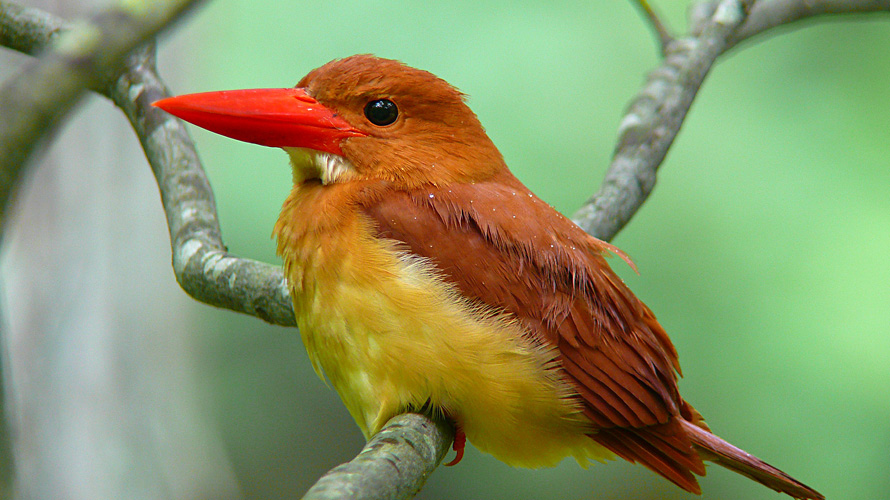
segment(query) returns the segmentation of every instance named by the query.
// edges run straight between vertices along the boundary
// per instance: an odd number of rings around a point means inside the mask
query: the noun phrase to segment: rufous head
[[[283,148],[290,154],[296,182],[317,180],[326,184],[353,180],[380,179],[409,187],[430,183],[442,184],[483,180],[506,168],[500,154],[458,90],[433,74],[407,66],[400,62],[368,55],[357,55],[333,61],[312,71],[292,89],[261,89],[212,92],[179,96],[160,100],[155,105],[191,123],[232,138],[263,145]]]

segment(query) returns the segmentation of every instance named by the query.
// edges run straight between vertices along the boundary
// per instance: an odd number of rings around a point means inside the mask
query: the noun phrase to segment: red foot
[[[456,425],[452,448],[457,453],[454,459],[444,466],[453,466],[458,464],[463,457],[466,443],[466,436],[460,426]]]

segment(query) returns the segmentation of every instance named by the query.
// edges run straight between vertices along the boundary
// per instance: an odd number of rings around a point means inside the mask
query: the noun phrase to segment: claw
[[[445,464],[445,466],[453,466],[459,463],[463,457],[466,444],[466,436],[460,426],[455,426],[455,433],[452,447],[456,454],[455,458],[451,461]]]

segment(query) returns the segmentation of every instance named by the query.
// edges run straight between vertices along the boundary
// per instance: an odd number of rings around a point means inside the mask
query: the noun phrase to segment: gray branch
[[[397,416],[390,420],[379,433],[373,436],[356,458],[329,471],[306,494],[302,500],[393,500],[411,498],[421,489],[427,478],[443,459],[453,438],[453,428],[448,424],[419,414],[409,413]]]
[[[194,0],[157,1],[151,8],[127,7],[123,4],[99,13],[87,23],[68,30],[53,39],[61,24],[52,22],[46,26],[44,40],[53,42],[47,51],[6,82],[0,90],[0,220],[1,225],[10,198],[31,154],[41,139],[51,133],[55,126],[79,100],[88,88],[97,88],[119,69],[127,53],[139,44],[150,38],[198,1]],[[36,29],[35,25],[48,16],[34,13],[32,9],[20,9],[4,1],[0,6],[0,17],[12,20],[8,25],[4,23],[3,38],[7,40],[9,30],[25,27]],[[36,49],[36,45],[23,43],[16,47]]]
[[[222,241],[213,194],[191,139],[181,121],[151,106],[154,101],[170,95],[168,90],[157,74],[154,63],[153,49],[143,49],[132,54],[126,59],[124,72],[108,84],[108,79],[89,82],[89,87],[114,101],[125,113],[141,142],[159,186],[170,233],[175,277],[184,290],[199,301],[224,308],[253,315],[272,323],[287,326],[295,326],[291,303],[281,268],[252,260],[233,257],[228,254]],[[0,43],[34,56],[55,40],[66,27],[65,21],[37,9],[21,7],[8,2],[0,2]],[[0,172],[0,180],[8,168],[4,166]]]
[[[648,0],[635,0],[635,4],[640,8],[642,12],[647,18],[654,32],[657,35],[660,45],[661,56],[665,55],[667,46],[675,39],[673,35],[655,11],[649,4]]]
[[[204,303],[252,315],[274,324],[296,326],[289,293],[280,267],[228,254],[222,240],[213,193],[192,141],[182,121],[150,104],[169,95],[168,89],[157,74],[152,50],[138,52],[130,57],[126,71],[105,93],[126,115],[139,138],[158,184],[167,220],[173,254],[173,267],[177,281],[188,294]]]
[[[699,35],[673,39],[665,47],[665,59],[660,67],[651,72],[647,82],[631,103],[619,127],[618,144],[610,166],[599,190],[575,213],[573,220],[586,231],[602,240],[610,240],[623,228],[645,201],[654,187],[658,168],[668,152],[697,93],[714,62],[724,51],[735,30],[744,22],[754,0],[722,0],[709,18],[703,22]]]
[[[773,0],[769,1],[760,1],[755,4],[746,21],[727,41],[726,51],[740,43],[776,27],[800,26],[797,21],[812,19],[838,19],[832,15],[851,14],[860,15],[890,12],[890,0]],[[694,5],[690,12],[690,24],[692,34],[700,33],[702,27],[713,14],[718,2],[706,1]]]
[[[16,50],[20,52],[33,55],[42,50],[64,30],[69,29],[62,20],[46,12],[36,9],[23,7],[6,1],[0,3],[0,45]]]
[[[835,14],[866,14],[890,11],[890,0],[724,0],[697,2],[690,10],[690,35],[668,42],[664,63],[649,74],[647,82],[631,103],[621,123],[616,151],[600,188],[574,215],[573,220],[593,236],[609,241],[625,226],[648,197],[655,185],[657,172],[680,128],[687,112],[716,58],[742,42],[774,28],[786,26],[807,19],[826,19]]]
[[[175,275],[183,290],[202,302],[255,316],[272,323],[288,326],[295,325],[287,284],[279,267],[229,255],[222,242],[213,195],[188,132],[180,121],[150,106],[151,102],[170,95],[155,70],[153,46],[141,49],[129,55],[122,73],[110,78],[121,56],[132,47],[103,43],[102,57],[64,51],[71,46],[62,43],[8,84],[0,97],[0,202],[5,207],[25,160],[35,144],[71,107],[85,87],[93,89],[112,99],[127,116],[140,139],[159,186],[170,233]],[[574,220],[589,233],[608,241],[632,218],[654,187],[657,169],[677,134],[697,92],[716,59],[738,43],[770,29],[825,14],[862,13],[890,10],[890,0],[761,0],[726,0],[698,3],[691,11],[690,35],[666,41],[664,63],[650,74],[649,79],[630,105],[620,127],[616,151],[601,188],[577,213]],[[411,413],[393,418],[354,460],[329,472],[308,492],[306,498],[412,498],[444,456],[453,437],[450,425]],[[63,21],[40,11],[0,1],[0,44],[34,55],[58,39],[78,39],[75,30],[68,30]],[[16,102],[12,97],[30,93],[51,81],[56,92],[57,77],[72,72],[72,84],[52,104],[31,98]],[[90,63],[73,70],[64,63],[77,55]],[[18,156],[6,156],[11,144],[28,144]],[[32,122],[24,126],[13,124],[24,109]]]

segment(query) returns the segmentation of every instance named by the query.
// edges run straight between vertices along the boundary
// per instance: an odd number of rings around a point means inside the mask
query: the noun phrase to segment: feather
[[[692,492],[698,488],[689,471],[701,474],[705,470],[689,439],[666,424],[678,418],[681,401],[676,384],[677,352],[648,309],[626,287],[606,263],[603,254],[612,247],[588,235],[532,193],[505,171],[485,182],[423,187],[411,190],[383,187],[386,192],[356,202],[377,227],[377,236],[393,240],[412,253],[431,259],[445,280],[455,285],[464,295],[517,317],[537,343],[558,348],[561,374],[575,389],[585,405],[585,410],[598,429],[593,438],[626,459],[640,462]],[[618,427],[646,428],[645,432],[615,435],[604,434],[604,430]],[[670,430],[671,436],[660,435]]]

